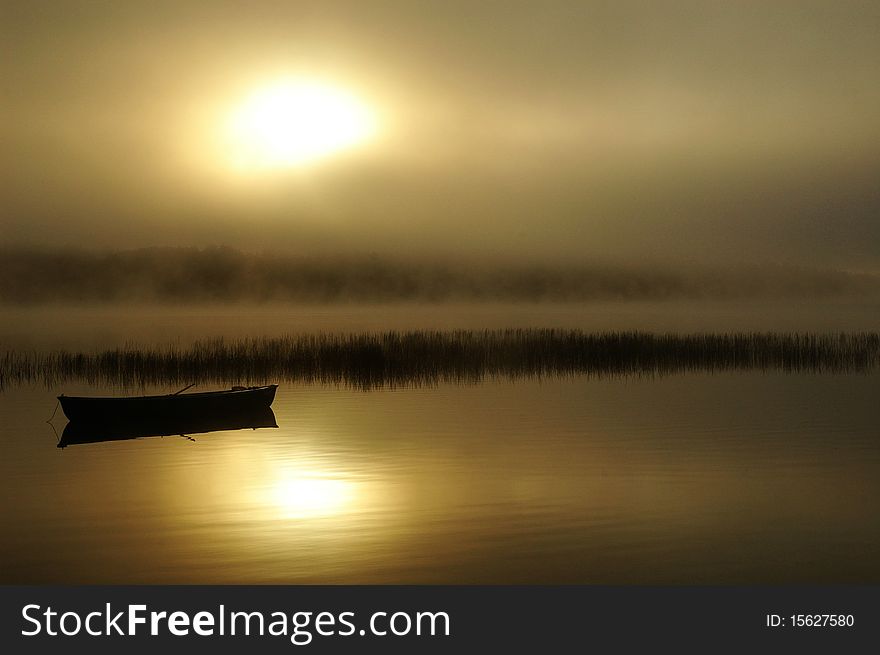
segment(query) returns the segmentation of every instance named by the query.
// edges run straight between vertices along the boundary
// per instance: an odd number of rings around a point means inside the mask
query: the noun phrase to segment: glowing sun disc
[[[375,130],[375,121],[371,111],[354,96],[338,88],[317,83],[296,81],[280,83],[260,89],[250,95],[232,115],[229,124],[229,132],[235,163],[244,168],[277,168],[305,164],[365,141]]]

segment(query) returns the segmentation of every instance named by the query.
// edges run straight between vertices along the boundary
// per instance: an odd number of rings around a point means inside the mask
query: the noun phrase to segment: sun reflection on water
[[[266,504],[274,508],[280,519],[306,519],[336,516],[352,512],[357,493],[357,483],[340,475],[317,471],[294,470],[283,472],[267,490]]]

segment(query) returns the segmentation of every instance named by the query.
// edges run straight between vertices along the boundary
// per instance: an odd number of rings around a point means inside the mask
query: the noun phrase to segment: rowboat
[[[225,410],[219,413],[195,413],[185,417],[172,418],[130,419],[110,421],[103,421],[99,423],[72,421],[66,425],[57,446],[62,449],[72,445],[139,439],[148,437],[185,436],[222,431],[265,428],[278,428],[272,408],[265,406],[260,406],[255,408]]]
[[[105,397],[81,397],[60,395],[58,399],[65,415],[71,422],[89,425],[106,425],[141,422],[145,424],[167,421],[184,421],[197,417],[233,417],[263,408],[270,408],[275,396],[277,384],[253,387],[234,387],[229,390],[192,393],[181,393],[151,396]]]

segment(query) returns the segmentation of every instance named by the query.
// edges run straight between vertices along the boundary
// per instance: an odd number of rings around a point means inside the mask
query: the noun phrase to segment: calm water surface
[[[195,434],[195,443],[176,436],[56,448],[56,435],[47,423],[58,393],[113,393],[111,389],[71,385],[61,389],[20,387],[0,393],[0,485],[4,499],[0,517],[2,582],[158,582],[595,583],[880,582],[880,414],[879,375],[694,374],[652,379],[491,380],[479,385],[364,392],[322,385],[282,385],[273,406],[280,428]],[[181,338],[202,332],[197,320],[179,320]],[[30,338],[61,343],[66,337],[45,328]],[[66,421],[58,414],[53,422],[60,431]]]

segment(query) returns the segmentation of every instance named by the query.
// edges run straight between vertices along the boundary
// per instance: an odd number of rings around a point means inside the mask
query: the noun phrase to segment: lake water
[[[880,375],[791,375],[780,373],[699,373],[655,378],[489,380],[480,384],[364,391],[324,385],[282,384],[273,407],[279,427],[176,437],[56,447],[56,435],[47,423],[58,394],[99,394],[113,391],[72,383],[59,390],[27,385],[0,391],[1,582],[8,583],[697,583],[880,582]],[[3,348],[93,348],[133,341],[152,344],[207,336],[422,327],[580,327],[585,329],[724,330],[738,329],[877,330],[880,306],[867,303],[826,309],[805,306],[671,305],[272,308],[126,308],[9,310],[3,328]],[[53,421],[60,433],[65,421],[59,412]]]

